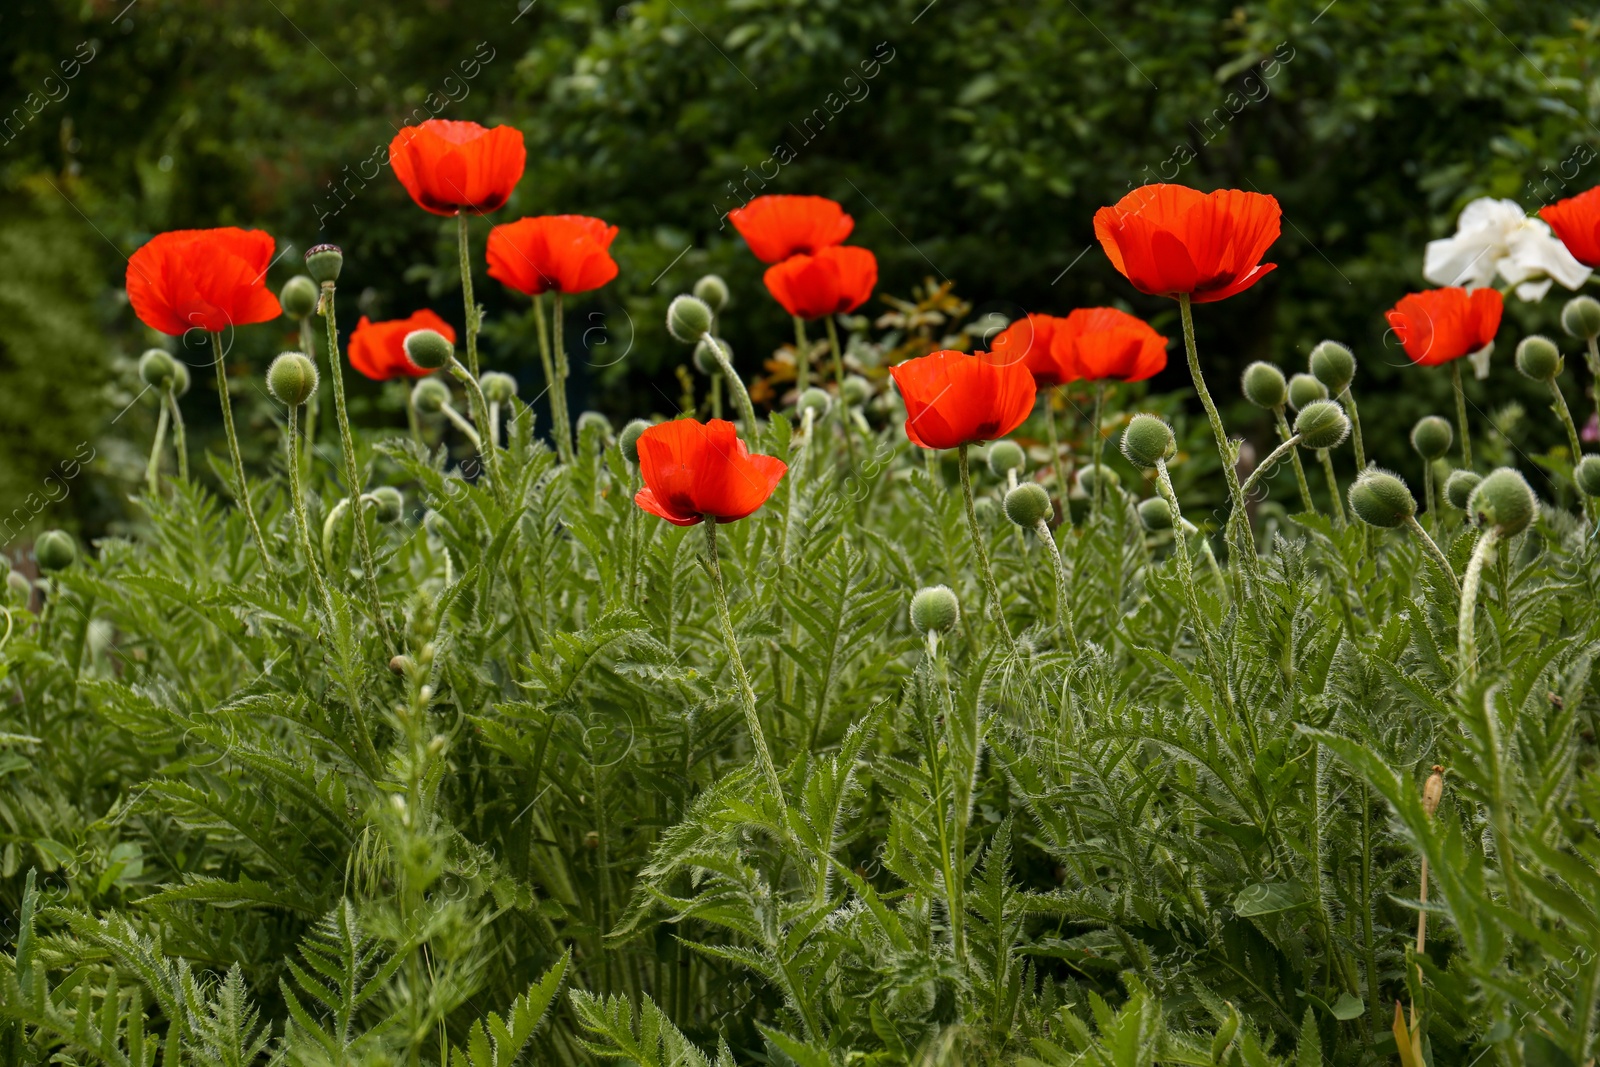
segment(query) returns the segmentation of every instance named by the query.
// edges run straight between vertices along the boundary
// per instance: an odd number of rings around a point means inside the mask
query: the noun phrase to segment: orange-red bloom
[[[746,517],[764,505],[786,472],[787,464],[775,457],[749,453],[730,422],[715,419],[703,424],[691,418],[650,426],[638,439],[639,464],[644,486],[634,498],[640,508],[679,526],[691,526],[709,517],[724,524]]]
[[[269,321],[282,313],[277,299],[266,286],[266,273],[274,252],[275,240],[263,231],[226,228],[159,233],[129,258],[125,284],[129,300],[142,323],[167,335],[180,336],[194,329],[216,333],[232,327]]]
[[[1409,358],[1419,366],[1436,366],[1476,352],[1494,340],[1503,313],[1503,297],[1492,287],[1469,291],[1458,286],[1410,294],[1400,299],[1386,317]]]
[[[1577,260],[1592,268],[1600,267],[1600,185],[1585,192],[1541,208],[1538,213]]]
[[[1057,331],[1067,320],[1059,316],[1031,313],[1012,323],[994,337],[990,347],[991,355],[997,362],[1022,364],[1030,371],[1037,387],[1050,388],[1077,379],[1070,366],[1059,363],[1053,353],[1052,343]]]
[[[797,254],[770,268],[764,273],[764,281],[771,294],[791,314],[806,319],[814,319],[855,310],[869,298],[877,280],[877,264],[875,256],[867,249],[851,246],[836,246],[822,249],[813,255]]]
[[[1277,265],[1259,261],[1280,233],[1281,208],[1273,196],[1236,190],[1220,190],[1207,194],[1181,185],[1153,184],[1132,191],[1113,206],[1101,208],[1095,215],[1095,233],[1114,266],[1142,293],[1172,297],[1188,293],[1193,303],[1221,300],[1249,288]]]
[[[890,370],[907,408],[906,432],[912,443],[928,449],[944,449],[1005,436],[1026,420],[1034,405],[1037,387],[1025,364],[996,359],[993,353],[981,352],[971,355],[952,350],[943,350],[896,365]]]
[[[1090,381],[1111,380],[1129,382],[1147,379],[1165,368],[1167,340],[1141,319],[1114,308],[1100,307],[1074,310],[1054,332],[1052,340],[1052,355],[1057,365],[1071,372],[1072,378]]]
[[[416,330],[430,329],[438,332],[453,344],[456,338],[455,332],[449,323],[430,310],[423,308],[407,318],[373,323],[363,315],[348,342],[348,356],[352,367],[368,378],[381,381],[403,376],[424,377],[432,372],[413,364],[404,350],[404,338]]]
[[[585,292],[606,284],[616,277],[619,268],[607,251],[619,230],[600,219],[576,214],[527,218],[491,229],[487,250],[490,276],[525,294],[534,295],[553,290],[566,294]]]
[[[853,230],[853,219],[834,200],[816,196],[769,195],[756,198],[743,207],[730,211],[727,217],[746,240],[753,253],[764,263],[775,264],[797,254],[815,254],[823,249],[841,244]]]
[[[417,205],[434,214],[452,216],[464,211],[483,215],[503,207],[523,174],[526,155],[522,131],[510,126],[487,128],[473,122],[432,119],[401,129],[389,146],[389,159],[395,174]]]

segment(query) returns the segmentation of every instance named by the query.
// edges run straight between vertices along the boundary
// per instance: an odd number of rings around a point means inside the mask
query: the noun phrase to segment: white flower
[[[1472,201],[1461,211],[1456,236],[1427,243],[1423,276],[1436,285],[1475,288],[1491,286],[1497,273],[1525,301],[1542,300],[1554,280],[1574,291],[1586,282],[1591,271],[1573,257],[1542,220],[1528,216],[1516,202],[1485,197]]]

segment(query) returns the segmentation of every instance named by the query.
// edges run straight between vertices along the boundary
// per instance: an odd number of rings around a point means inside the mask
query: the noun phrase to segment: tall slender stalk
[[[1471,438],[1469,434],[1464,386],[1458,358],[1450,363],[1453,387],[1456,403],[1458,423],[1458,435],[1460,439],[1464,469],[1471,470],[1473,466],[1471,447]]]
[[[1231,702],[1231,695],[1226,682],[1226,674],[1217,658],[1211,642],[1208,621],[1201,608],[1193,577],[1193,571],[1183,530],[1183,520],[1179,503],[1168,472],[1165,459],[1158,459],[1156,466],[1158,492],[1166,501],[1171,512],[1174,553],[1178,561],[1180,582],[1193,619],[1194,629],[1217,691]]]
[[[212,332],[211,337],[215,358],[214,363],[226,434],[235,477],[235,496],[245,515],[253,536],[264,573],[271,574],[275,570],[250,499],[244,468],[236,434],[225,366],[223,343],[220,332]]]
[[[300,469],[301,450],[298,446],[298,406],[288,405],[285,457],[288,472],[291,503],[301,548],[319,600],[331,619],[333,610],[333,602],[317,563],[312,544]]]
[[[1413,514],[1406,519],[1406,526],[1420,541],[1424,549],[1448,578],[1459,596],[1461,587],[1447,557]]]
[[[1424,458],[1423,464],[1424,482],[1424,503],[1429,524],[1437,528],[1438,522],[1436,511],[1438,505],[1435,473],[1433,460]]]
[[[966,513],[973,543],[974,550],[985,585],[987,606],[1008,647],[1014,649],[1015,641],[1006,622],[999,588],[994,578],[981,529],[977,521],[968,462],[968,445],[964,443],[958,447],[958,463]]]
[[[154,434],[146,471],[146,480],[149,493],[153,498],[159,494],[159,470],[161,453],[165,440],[169,417],[164,395],[159,398],[159,411],[157,427]]]
[[[1600,340],[1592,337],[1587,340],[1587,361],[1591,376],[1591,393],[1594,404],[1596,421],[1600,423]]]
[[[1092,434],[1092,451],[1095,477],[1093,486],[1092,513],[1097,520],[1102,509],[1103,485],[1105,480],[1102,476],[1103,435],[1103,412],[1107,389],[1104,381],[1096,381]]]
[[[809,341],[807,340],[805,322],[799,315],[793,315],[793,321],[795,330],[796,382],[797,395],[809,387]]]
[[[555,360],[555,375],[554,398],[559,408],[559,423],[557,429],[566,452],[567,462],[571,462],[574,455],[573,434],[568,402],[567,385],[570,371],[565,346],[563,313],[564,309],[563,295],[558,289],[553,296],[552,343]]]
[[[1042,391],[1050,454],[1048,469],[1056,485],[1056,496],[1065,499],[1065,491],[1060,477],[1059,466],[1061,453],[1058,429],[1053,404],[1060,387],[1050,387]]]
[[[1461,599],[1458,620],[1458,638],[1459,668],[1464,683],[1469,683],[1475,679],[1477,670],[1477,660],[1475,640],[1475,608],[1485,563],[1498,540],[1498,533],[1496,527],[1489,527],[1481,535],[1475,548],[1461,585]]]
[[[1351,420],[1353,435],[1353,444],[1357,467],[1358,471],[1366,469],[1366,457],[1359,415],[1351,388],[1347,385],[1338,398],[1343,405]]]
[[[166,388],[164,401],[171,414],[175,450],[177,454],[179,477],[186,482],[189,477],[185,425],[174,387],[170,382]]]
[[[1335,523],[1336,528],[1343,530],[1347,523],[1342,496],[1328,449],[1318,449],[1317,453],[1332,498]]]
[[[1286,453],[1298,456],[1297,448],[1301,441],[1300,434],[1291,434],[1260,462],[1242,485],[1242,492],[1248,495],[1259,482]]]
[[[1052,561],[1056,586],[1056,621],[1058,626],[1063,628],[1070,644],[1075,652],[1082,652],[1076,632],[1069,591],[1068,578],[1062,555],[1046,519],[1040,518],[1035,526],[1035,534],[1046,549]]]
[[[747,437],[754,442],[759,426],[754,408],[747,389],[732,365],[728,351],[725,344],[708,332],[702,335],[702,340],[709,343],[722,373],[722,377],[727,381],[730,395],[739,409]]]
[[[1294,469],[1303,509],[1307,513],[1316,514],[1316,508],[1311,495],[1302,460],[1297,450],[1292,453]],[[1274,410],[1280,440],[1287,441],[1294,436],[1287,420],[1283,405],[1278,405]]]
[[[481,324],[478,307],[474,299],[469,241],[468,214],[463,211],[457,211],[459,264],[463,294],[466,330],[467,364],[474,379],[479,375],[479,364],[477,350],[477,337]]]
[[[1195,342],[1190,295],[1179,294],[1179,304],[1188,363],[1194,387],[1207,414],[1221,461],[1234,508],[1239,511],[1241,518],[1238,528],[1242,532],[1241,547],[1246,558],[1241,569],[1253,577],[1259,565],[1254,537],[1237,473],[1233,450],[1218,411],[1205,384]]]
[[[558,385],[555,367],[551,351],[551,339],[546,320],[543,294],[535,294],[532,299],[542,368],[547,385],[548,404],[551,412],[551,434],[554,441],[558,457],[563,464],[570,464],[572,460],[570,436],[560,433],[563,412],[557,402]]]
[[[308,476],[315,446],[315,437],[320,405],[320,392],[315,392],[306,405],[306,416],[302,436],[303,440],[301,461],[303,476]],[[315,363],[317,358],[310,315],[298,321],[298,331],[301,351]]]

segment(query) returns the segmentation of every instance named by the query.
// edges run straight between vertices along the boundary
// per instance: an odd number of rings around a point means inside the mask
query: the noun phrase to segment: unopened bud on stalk
[[[1325,340],[1313,348],[1309,358],[1309,367],[1312,375],[1326,387],[1332,395],[1339,395],[1352,381],[1357,367],[1357,363],[1352,351],[1340,342]]]
[[[1558,348],[1552,340],[1540,335],[1530,335],[1520,342],[1515,351],[1515,363],[1519,372],[1532,380],[1547,382],[1559,375],[1563,369],[1564,362]]]
[[[437,331],[426,328],[408,333],[404,339],[403,344],[407,357],[413,364],[425,370],[437,370],[448,365],[454,356],[454,344]]]
[[[380,486],[363,496],[363,500],[373,505],[375,517],[382,523],[388,524],[398,522],[404,514],[404,497],[400,489],[390,486]]]
[[[1329,392],[1326,386],[1311,374],[1297,373],[1290,378],[1288,385],[1288,398],[1290,406],[1298,411],[1303,409],[1315,401],[1328,399]]]
[[[832,401],[830,395],[820,388],[810,387],[800,394],[797,404],[797,411],[803,415],[808,409],[815,412],[814,419],[820,419],[825,416],[831,406]]]
[[[1095,493],[1097,479],[1103,478],[1104,485],[1108,488],[1117,488],[1120,484],[1120,476],[1113,470],[1107,467],[1090,465],[1079,468],[1074,476],[1078,489],[1087,496]]]
[[[320,285],[336,282],[341,272],[343,259],[342,250],[335,244],[319,244],[307,250],[304,259],[307,271],[313,281]]]
[[[713,311],[703,299],[690,295],[680,295],[670,302],[667,314],[667,325],[669,333],[678,341],[688,344],[695,344],[711,329]]]
[[[1592,455],[1585,456],[1574,469],[1574,479],[1580,491],[1590,497],[1600,497],[1600,455]]]
[[[960,616],[958,597],[950,588],[944,585],[921,588],[913,597],[910,609],[911,624],[917,632],[925,634],[932,632],[948,632],[958,624]]]
[[[1416,513],[1416,501],[1406,484],[1393,473],[1374,467],[1369,467],[1360,474],[1348,491],[1348,499],[1352,510],[1361,521],[1378,528],[1396,528],[1406,523]]]
[[[1572,336],[1586,340],[1594,339],[1600,336],[1600,302],[1589,296],[1577,296],[1566,303],[1561,314],[1561,320],[1564,330]]]
[[[76,542],[70,534],[60,529],[51,529],[40,534],[34,545],[36,561],[41,572],[54,573],[70,567],[77,560],[77,549]]]
[[[1009,491],[1004,498],[1003,508],[1008,520],[1021,527],[1031,529],[1053,513],[1053,508],[1048,493],[1043,486],[1033,482],[1024,482]]]
[[[731,347],[722,342],[703,336],[696,344],[693,353],[692,360],[696,370],[708,377],[714,377],[723,373],[717,356],[716,345],[721,344],[731,363],[732,356]]]
[[[1335,401],[1323,399],[1312,401],[1301,408],[1294,424],[1295,433],[1302,438],[1301,446],[1308,449],[1319,450],[1335,448],[1345,440],[1350,430],[1350,423],[1341,406]]]
[[[310,399],[318,387],[318,374],[316,366],[308,356],[299,352],[284,352],[275,358],[267,372],[267,386],[272,396],[290,407],[296,407]]]
[[[315,312],[320,295],[318,285],[312,278],[305,275],[298,275],[289,279],[280,290],[279,301],[286,316],[295,320],[303,320],[309,317]]]
[[[1533,491],[1523,476],[1515,469],[1503,467],[1490,473],[1472,492],[1468,509],[1479,523],[1493,527],[1501,537],[1511,537],[1525,529],[1532,520],[1537,510],[1537,500]]]
[[[413,387],[411,398],[413,406],[420,412],[431,414],[440,412],[450,402],[451,396],[448,387],[436,378],[423,378]]]
[[[1176,453],[1176,442],[1171,427],[1156,415],[1140,414],[1133,417],[1124,433],[1121,446],[1124,454],[1135,466],[1146,469],[1153,468],[1161,461],[1172,458]]]
[[[598,433],[605,438],[609,438],[611,431],[611,423],[605,415],[597,411],[587,410],[579,415],[576,425],[577,432],[580,438],[587,433]]]
[[[1444,768],[1439,765],[1434,765],[1431,773],[1424,783],[1422,794],[1422,802],[1425,813],[1429,818],[1434,817],[1441,802],[1444,785]]]
[[[652,425],[647,421],[643,419],[633,419],[625,425],[619,436],[619,446],[624,457],[629,463],[637,465],[639,461],[638,448],[639,437]]]
[[[187,365],[180,361],[174,361],[174,367],[175,371],[173,383],[173,396],[182,397],[188,392],[191,384],[191,377]]]
[[[1242,378],[1242,390],[1246,399],[1255,406],[1269,410],[1282,407],[1287,399],[1287,385],[1283,373],[1273,364],[1257,360],[1247,367]]]
[[[502,372],[487,371],[480,376],[479,385],[486,402],[500,404],[509,403],[517,394],[517,383],[513,377]]]
[[[1454,431],[1449,421],[1439,416],[1429,415],[1419,420],[1413,428],[1410,439],[1414,450],[1423,458],[1430,462],[1442,458],[1452,448]]]
[[[10,571],[7,575],[6,581],[7,595],[10,602],[17,605],[26,605],[31,601],[33,590],[32,583],[23,575],[15,571]]]
[[[860,406],[868,400],[872,391],[870,382],[864,377],[860,375],[848,375],[841,386],[841,395],[845,402],[852,406]]]
[[[995,442],[988,447],[987,462],[990,470],[997,477],[1004,478],[1007,473],[1014,470],[1020,473],[1025,467],[1026,459],[1023,449],[1013,441],[1004,439]]]
[[[1140,518],[1147,529],[1151,531],[1167,530],[1172,528],[1172,514],[1170,506],[1163,497],[1151,497],[1141,502],[1138,507]]]
[[[719,312],[726,306],[729,299],[729,292],[725,281],[717,274],[709,274],[698,279],[693,286],[693,295],[705,303],[713,313]]]
[[[1483,480],[1481,476],[1471,471],[1462,469],[1453,471],[1445,481],[1444,493],[1447,503],[1459,510],[1468,511],[1471,494]]]
[[[391,658],[388,665],[391,672],[399,675],[403,675],[408,673],[415,667],[411,657],[404,654],[397,654]]]
[[[149,386],[163,390],[176,379],[176,363],[166,351],[158,348],[148,349],[141,357],[138,366],[140,377]]]

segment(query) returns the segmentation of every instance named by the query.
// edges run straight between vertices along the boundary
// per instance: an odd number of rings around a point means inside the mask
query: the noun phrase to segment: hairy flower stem
[[[482,455],[484,451],[483,442],[479,434],[471,422],[449,403],[445,403],[441,408],[441,412],[463,435],[467,437],[475,449]]]
[[[1237,528],[1241,534],[1239,547],[1244,557],[1241,569],[1251,578],[1255,578],[1259,565],[1255,541],[1237,472],[1233,449],[1217,409],[1205,384],[1195,341],[1190,295],[1185,293],[1178,297],[1188,364],[1193,384],[1207,414],[1219,453],[1234,509],[1238,511],[1241,517]]]
[[[1316,510],[1304,469],[1303,463],[1297,450],[1292,455],[1294,469],[1303,509],[1307,513],[1315,514]],[[1294,435],[1287,420],[1283,406],[1279,405],[1274,410],[1278,433],[1281,441],[1289,441]]]
[[[995,623],[1003,636],[1008,649],[1015,649],[1015,641],[1005,620],[1000,592],[992,571],[982,532],[977,521],[968,463],[968,445],[964,443],[958,447],[958,465],[966,512],[974,550],[985,585],[986,601]]]
[[[1327,481],[1332,502],[1336,528],[1341,530],[1346,527],[1347,521],[1340,489],[1328,449],[1318,449],[1317,454]]]
[[[570,436],[563,432],[564,406],[558,403],[558,381],[551,350],[551,336],[545,319],[543,293],[533,296],[536,330],[538,335],[541,363],[547,385],[548,402],[551,414],[551,434],[555,444],[558,458],[564,464],[570,464],[573,460]]]
[[[1051,387],[1044,391],[1043,396],[1050,455],[1047,468],[1050,478],[1054,479],[1056,487],[1056,497],[1065,497],[1065,491],[1059,473],[1059,467],[1061,452],[1058,429],[1054,409],[1054,403],[1059,387]]]
[[[1477,676],[1477,658],[1475,640],[1475,608],[1485,563],[1499,539],[1497,529],[1491,526],[1481,535],[1475,548],[1461,585],[1461,598],[1458,619],[1458,639],[1459,669],[1464,684],[1470,684]]]
[[[810,362],[809,357],[810,346],[806,336],[805,320],[796,314],[793,318],[795,334],[796,387],[797,395],[809,387]]]
[[[1436,512],[1437,505],[1434,466],[1434,460],[1424,459],[1423,469],[1424,477],[1424,504],[1428,523],[1437,529],[1438,523]]]
[[[170,383],[166,388],[164,401],[171,414],[175,450],[177,454],[179,478],[186,482],[189,476],[185,429],[185,425],[174,387]]]
[[[1068,577],[1063,558],[1046,519],[1040,518],[1035,526],[1035,533],[1041,543],[1045,545],[1053,565],[1056,587],[1056,625],[1064,629],[1069,643],[1075,652],[1082,651],[1076,632],[1069,592]]]
[[[758,768],[766,780],[779,807],[786,835],[788,831],[788,813],[783,787],[770,751],[760,719],[755,694],[741,657],[732,621],[717,548],[717,520],[712,516],[707,516],[705,522],[708,569],[712,580],[720,624],[730,662],[733,668]]]
[[[312,579],[319,600],[331,620],[334,609],[332,599],[316,561],[311,539],[299,462],[301,451],[298,447],[298,406],[289,406],[286,443],[286,463],[288,471],[290,495],[301,549],[305,556],[307,569]]]
[[[1094,471],[1094,480],[1092,506],[1092,515],[1097,521],[1102,511],[1103,485],[1104,481],[1101,468],[1103,449],[1103,410],[1107,389],[1104,382],[1096,382],[1096,388],[1092,431],[1093,435],[1092,444]]]
[[[320,391],[313,394],[306,406],[306,417],[302,434],[303,442],[301,450],[302,477],[308,476],[315,446],[315,435],[321,396]],[[298,332],[302,352],[315,363],[317,358],[315,348],[311,317],[307,316],[299,321]]]
[[[573,431],[568,403],[567,384],[570,372],[564,337],[564,307],[563,294],[556,290],[553,299],[552,334],[555,369],[555,383],[553,389],[553,398],[559,410],[559,420],[557,431],[560,436],[560,443],[566,450],[566,462],[571,462],[574,456]]]
[[[1340,395],[1339,399],[1344,406],[1351,420],[1353,445],[1358,471],[1365,469],[1366,465],[1366,457],[1359,415],[1352,389],[1347,385]]]
[[[1174,554],[1177,558],[1180,580],[1193,620],[1194,629],[1217,691],[1225,697],[1231,706],[1231,695],[1226,683],[1226,674],[1217,658],[1210,639],[1208,621],[1202,611],[1193,578],[1193,571],[1183,530],[1183,520],[1178,499],[1172,485],[1165,460],[1160,458],[1156,465],[1158,491],[1168,504],[1172,519]]]
[[[948,820],[941,802],[938,817],[939,856],[953,956],[959,966],[966,970],[964,881],[962,876],[966,823],[956,801],[959,792],[953,782],[949,786],[951,802]],[[929,664],[937,669],[941,716],[949,740],[943,745],[939,744],[937,730],[925,729],[926,758],[933,781],[933,795],[940,799],[946,794],[946,777],[958,719],[951,690],[947,657],[941,652],[936,631],[930,631],[927,636]]]
[[[169,417],[164,395],[160,399],[158,420],[146,469],[146,480],[149,493],[153,498],[159,494],[159,476],[160,458],[165,439]]]
[[[759,429],[754,407],[747,389],[732,365],[726,345],[708,332],[702,335],[702,339],[710,344],[724,379],[728,382],[730,395],[739,409],[746,435],[753,444]]]
[[[466,329],[467,364],[474,379],[479,375],[479,364],[477,352],[477,338],[481,322],[473,291],[471,261],[469,247],[468,213],[458,211],[457,216],[458,253],[463,295]]]
[[[236,434],[225,366],[223,342],[220,332],[212,332],[211,337],[215,358],[214,362],[226,436],[234,470],[236,499],[244,513],[256,544],[264,573],[272,574],[275,569],[250,499],[244,468]]]
[[[1590,337],[1587,342],[1587,361],[1591,376],[1591,393],[1595,408],[1595,419],[1600,423],[1600,339]]]
[[[449,368],[453,376],[463,383],[468,395],[469,407],[476,425],[491,433],[487,444],[473,427],[462,421],[460,416],[447,402],[443,409],[448,417],[469,436],[484,461],[496,500],[503,508],[508,506],[507,486],[502,474],[501,458],[494,444],[492,419],[478,380],[459,361],[452,358]]]
[[[1413,514],[1407,517],[1406,524],[1414,536],[1418,538],[1424,549],[1449,579],[1458,596],[1461,592],[1461,586],[1447,558],[1438,545]]]
[[[1299,434],[1289,436],[1260,462],[1240,488],[1247,497],[1257,484],[1286,453],[1298,456],[1297,447],[1302,439]]]
[[[1461,445],[1463,468],[1470,471],[1473,465],[1463,381],[1460,368],[1460,359],[1450,362],[1452,381],[1456,403],[1458,423],[1458,433]]]

